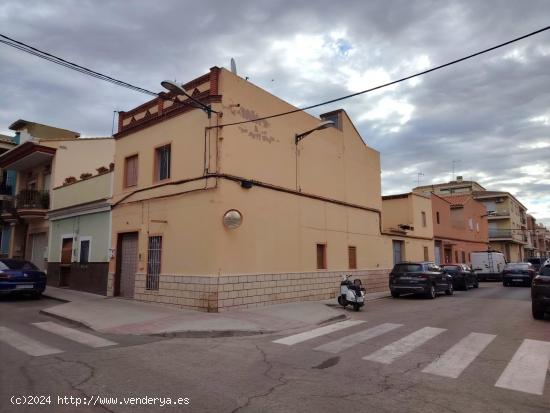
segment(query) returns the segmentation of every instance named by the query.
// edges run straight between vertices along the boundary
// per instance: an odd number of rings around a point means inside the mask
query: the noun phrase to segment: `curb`
[[[47,295],[49,294],[45,292],[41,294],[43,295],[42,296],[46,298],[52,299],[63,303],[68,303],[72,301],[68,300],[53,296],[54,295]]]
[[[39,313],[59,320],[66,322],[79,327],[83,327],[89,330],[93,331],[97,331],[88,325],[82,322],[60,315],[54,313],[50,313],[47,309],[46,309],[39,310]]]

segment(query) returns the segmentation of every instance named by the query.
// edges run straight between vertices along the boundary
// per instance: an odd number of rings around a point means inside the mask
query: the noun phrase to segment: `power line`
[[[261,117],[254,119],[218,125],[217,127],[221,127],[230,126],[259,121],[274,118],[291,114],[315,108],[347,99],[367,93],[386,87],[429,73],[458,63],[503,47],[513,43],[546,31],[550,29],[550,25],[546,27],[497,45],[469,55],[417,73],[371,88],[358,92],[312,105],[276,114]]]
[[[2,43],[22,51],[65,67],[96,78],[143,93],[154,96],[158,96],[158,94],[149,90],[139,87],[123,81],[101,73],[69,61],[14,39],[0,33],[0,43]]]
[[[443,64],[405,77],[358,92],[301,108],[248,120],[218,125],[213,127],[220,127],[231,126],[254,122],[284,116],[330,104],[364,94],[402,82],[461,62],[503,47],[543,32],[549,30],[550,26],[546,27],[497,45],[452,61]],[[154,96],[159,96],[159,94],[98,72],[43,51],[4,35],[0,34],[1,39],[0,42],[20,50],[57,64],[90,76],[124,87],[143,93]]]

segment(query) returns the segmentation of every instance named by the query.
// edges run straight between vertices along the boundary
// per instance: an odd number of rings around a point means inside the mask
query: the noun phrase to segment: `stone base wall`
[[[388,275],[391,269],[374,269],[376,270],[328,271],[297,273],[259,274],[247,275],[195,276],[160,274],[159,290],[146,290],[146,273],[136,273],[134,298],[137,300],[167,304],[209,312],[219,312],[231,309],[240,309],[292,302],[329,299],[337,297],[342,274],[352,274],[351,279],[360,278],[368,293],[388,291]]]

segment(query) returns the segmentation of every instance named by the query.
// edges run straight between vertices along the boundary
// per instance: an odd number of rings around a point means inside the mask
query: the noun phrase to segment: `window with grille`
[[[162,236],[150,236],[148,239],[148,258],[147,265],[146,288],[148,290],[159,290],[159,280],[161,269],[162,238]]]
[[[326,245],[324,244],[317,244],[317,269],[325,269],[327,268],[326,259]]]
[[[80,243],[80,257],[79,262],[82,264],[86,264],[89,262],[90,248],[90,240],[81,240]]]
[[[138,155],[133,155],[125,159],[125,165],[124,186],[127,187],[136,186],[138,178]]]
[[[155,154],[156,158],[155,165],[155,179],[158,181],[170,178],[171,172],[171,145],[166,145],[155,149]]]
[[[348,249],[348,255],[349,265],[349,269],[357,269],[357,258],[356,247],[354,246],[349,246]]]

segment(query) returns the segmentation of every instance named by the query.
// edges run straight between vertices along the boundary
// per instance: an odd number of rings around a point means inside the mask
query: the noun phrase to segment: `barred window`
[[[90,240],[81,240],[80,243],[80,257],[79,262],[82,264],[86,264],[89,262],[90,246]]]
[[[148,258],[147,265],[146,288],[148,290],[159,290],[159,280],[161,269],[162,238],[162,236],[150,236],[148,239]]]

